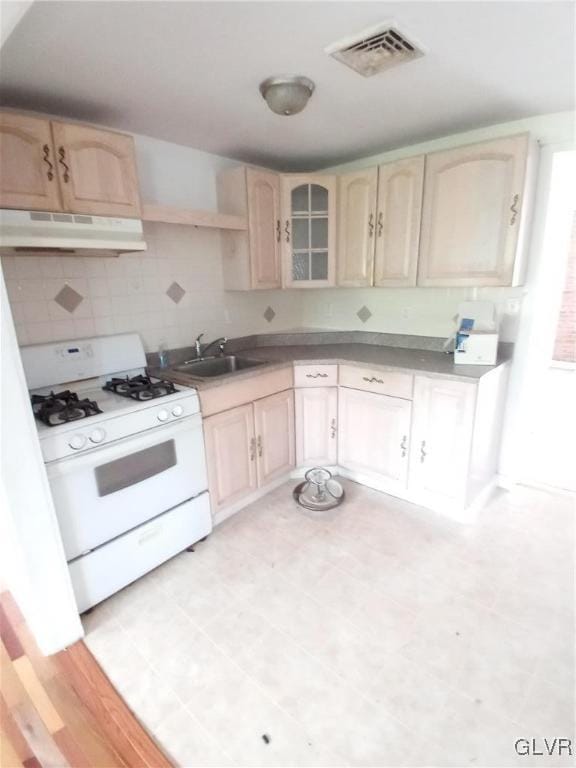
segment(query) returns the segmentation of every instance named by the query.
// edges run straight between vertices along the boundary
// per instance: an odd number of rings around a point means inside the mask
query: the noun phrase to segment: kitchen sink
[[[239,357],[235,355],[228,355],[221,357],[216,357],[196,360],[180,365],[174,366],[173,370],[181,373],[185,373],[193,377],[204,378],[210,378],[225,375],[239,371],[266,364],[266,361],[256,360],[247,358]]]

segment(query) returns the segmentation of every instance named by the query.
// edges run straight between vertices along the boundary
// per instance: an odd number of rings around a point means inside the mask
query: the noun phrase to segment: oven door
[[[150,519],[207,490],[207,481],[201,415],[197,414],[181,421],[153,429],[86,453],[48,464],[47,471],[67,559],[72,559],[91,550]]]

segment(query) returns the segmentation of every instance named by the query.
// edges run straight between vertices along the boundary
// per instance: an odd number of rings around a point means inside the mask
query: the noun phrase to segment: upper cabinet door
[[[79,125],[56,122],[52,124],[58,171],[65,210],[79,213],[136,218],[140,216],[140,204],[133,139],[129,136]]]
[[[322,287],[333,286],[335,282],[335,221],[336,199],[336,177],[310,174],[282,176],[282,230],[281,234],[283,253],[284,287]]]
[[[29,210],[61,211],[62,207],[60,198],[50,123],[48,120],[7,113],[0,113],[0,207]]]
[[[376,225],[376,233],[374,286],[416,286],[424,175],[424,156],[422,155],[380,166],[378,184],[378,207]]]
[[[366,170],[340,176],[338,180],[338,256],[337,281],[339,286],[355,287],[372,285],[373,272],[374,247],[376,224],[376,204],[378,168],[371,168]]]
[[[529,135],[524,134],[428,155],[426,163],[418,284],[423,286],[512,285],[519,230],[521,224],[524,202],[524,188],[529,145]]]
[[[274,173],[248,168],[247,174],[248,217],[250,252],[251,287],[255,289],[281,288],[280,241],[281,233],[280,210],[280,177]]]
[[[258,485],[261,487],[286,474],[295,466],[294,391],[290,389],[261,399],[254,403],[254,419],[256,434],[257,452]]]

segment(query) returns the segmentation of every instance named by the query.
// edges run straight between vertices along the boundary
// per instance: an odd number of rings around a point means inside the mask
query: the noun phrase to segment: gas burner
[[[52,391],[48,396],[32,395],[31,401],[35,417],[48,426],[57,426],[61,424],[86,418],[102,412],[97,403],[86,398],[81,400],[76,393],[67,390],[56,394]]]
[[[175,387],[172,382],[163,380],[152,381],[149,376],[141,375],[136,375],[138,376],[121,378],[115,377],[106,382],[103,389],[119,395],[141,401],[152,399],[175,393],[178,391]]]

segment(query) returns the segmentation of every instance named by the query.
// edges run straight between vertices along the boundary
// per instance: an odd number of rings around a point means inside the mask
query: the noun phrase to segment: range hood
[[[145,251],[147,247],[143,237],[142,221],[136,219],[132,219],[52,212],[29,211],[0,209],[0,252],[14,254],[57,253],[63,255],[102,255],[113,256],[121,253]]]

